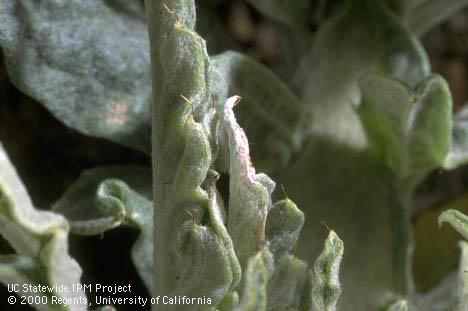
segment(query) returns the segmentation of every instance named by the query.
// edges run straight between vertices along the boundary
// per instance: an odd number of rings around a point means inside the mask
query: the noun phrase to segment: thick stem
[[[211,151],[206,132],[201,122],[209,106],[209,61],[204,40],[194,32],[195,20],[195,6],[193,0],[174,0],[165,2],[160,0],[146,0],[146,7],[151,53],[153,104],[152,133],[154,201],[154,296],[175,294],[181,292],[190,296],[204,295],[202,291],[208,292],[205,296],[214,298],[209,286],[198,284],[204,279],[200,274],[198,283],[190,278],[197,277],[197,273],[186,273],[197,268],[202,275],[205,267],[187,264],[198,260],[210,251],[214,251],[211,264],[224,266],[224,258],[217,258],[220,252],[217,237],[213,237],[213,231],[195,224],[206,210],[209,203],[208,195],[201,187],[211,163]],[[160,306],[158,310],[171,309],[171,306]],[[187,222],[194,223],[194,227],[187,226]],[[179,306],[179,310],[190,308]],[[209,250],[203,249],[211,245]],[[224,279],[219,282],[224,284]],[[212,282],[215,287],[217,282]]]

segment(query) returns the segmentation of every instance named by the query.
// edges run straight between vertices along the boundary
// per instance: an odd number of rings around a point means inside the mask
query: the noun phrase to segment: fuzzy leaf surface
[[[314,263],[314,277],[312,291],[312,301],[316,310],[332,311],[336,310],[336,305],[341,292],[341,288],[339,278],[339,269],[343,254],[344,247],[343,243],[334,231],[330,231],[329,235],[325,242],[323,251]]]
[[[48,296],[49,302],[52,295],[67,299],[85,299],[85,294],[82,290],[62,292],[54,290],[45,293],[28,291],[23,291],[23,284],[30,285],[46,285],[50,287],[64,285],[70,288],[79,284],[82,271],[78,264],[68,253],[68,223],[62,216],[48,211],[39,211],[35,209],[24,186],[20,180],[2,145],[0,143],[0,233],[10,244],[17,254],[11,255],[0,255],[0,280],[5,285],[15,283],[20,285],[20,294],[24,296]],[[38,310],[71,310],[75,311],[87,310],[87,304],[64,304],[38,304],[33,306]]]
[[[276,311],[287,310],[310,310],[311,300],[311,291],[312,275],[306,263],[291,255],[285,255],[279,259],[275,258],[278,262],[276,264],[272,276],[268,283],[268,310]]]
[[[62,196],[52,207],[55,211],[64,215],[70,223],[72,233],[83,235],[100,235],[106,231],[121,225],[135,227],[140,230],[140,234],[132,248],[131,255],[138,272],[150,292],[152,292],[153,258],[153,223],[152,182],[150,169],[142,167],[132,166],[124,167],[110,166],[108,167],[101,167],[85,171],[79,178]]]
[[[367,72],[379,72],[386,73],[413,86],[427,76],[429,69],[427,58],[419,42],[409,34],[401,24],[398,19],[381,1],[363,0],[356,1],[345,1],[341,10],[326,22],[321,28],[308,54],[306,54],[296,75],[297,88],[301,93],[301,99],[310,113],[302,116],[308,119],[308,124],[311,131],[325,137],[330,137],[354,148],[361,148],[365,146],[365,140],[360,123],[351,107],[359,104],[360,94],[358,87],[358,79]]]
[[[404,295],[408,287],[408,219],[406,214],[407,196],[378,160],[370,156],[365,130],[355,110],[362,100],[358,81],[365,73],[385,73],[413,87],[428,75],[429,67],[426,56],[419,42],[407,32],[395,14],[381,1],[345,1],[334,16],[321,25],[309,52],[303,59],[294,84],[304,107],[301,124],[306,128],[306,138],[303,143],[304,148],[287,169],[278,174],[278,182],[287,186],[288,193],[302,209],[307,216],[297,250],[298,256],[312,262],[320,253],[321,241],[326,238],[323,231],[322,221],[339,233],[348,250],[342,264],[341,284],[345,289],[338,303],[338,308],[361,310],[374,309],[379,306],[389,290]],[[368,265],[361,265],[363,258],[369,258]]]
[[[417,85],[414,91],[400,82],[386,77],[375,75],[368,75],[361,79],[360,84],[362,95],[361,104],[358,109],[358,113],[362,121],[368,137],[371,152],[390,169],[396,178],[413,186],[432,169],[442,166],[449,150],[452,126],[452,106],[449,88],[445,81],[440,76],[431,76]]]
[[[126,2],[122,1],[86,0],[74,0],[59,2],[50,0],[40,1],[26,0],[22,1],[0,0],[0,44],[3,50],[10,79],[19,89],[40,102],[56,117],[68,126],[88,135],[105,138],[132,148],[149,153],[151,149],[150,138],[150,102],[151,98],[149,58],[148,53],[149,48],[144,17],[143,3],[139,1]]]
[[[223,107],[227,99],[233,94],[242,94],[242,100],[236,108],[236,119],[248,135],[250,143],[256,147],[251,150],[252,157],[258,169],[269,174],[285,167],[295,153],[299,151],[302,142],[300,118],[301,114],[301,104],[295,95],[271,70],[248,57],[235,52],[226,52],[211,58],[212,74],[211,72],[212,98],[218,107]]]
[[[210,297],[213,305],[219,305],[227,296],[234,297],[233,291],[239,280],[239,264],[232,248],[232,242],[226,241],[227,236],[221,216],[222,212],[220,205],[213,208],[214,202],[219,202],[205,188],[212,180],[210,167],[213,160],[212,135],[209,118],[213,117],[214,112],[210,100],[210,64],[205,42],[194,30],[195,24],[195,3],[191,0],[177,0],[167,4],[156,1],[146,1],[151,46],[153,82],[153,169],[154,190],[155,211],[155,272],[155,295],[188,294],[193,297]],[[165,306],[164,309],[191,310],[200,310],[195,304],[182,306]],[[207,215],[208,221],[202,222]],[[218,216],[213,215],[214,210]]]
[[[289,198],[286,199],[273,204],[268,213],[266,228],[266,232],[269,242],[269,249],[275,256],[275,258],[280,259],[286,254],[292,252],[298,240],[300,232],[305,220],[305,216]]]
[[[266,249],[248,259],[248,263],[246,265],[246,270],[243,275],[245,277],[243,293],[239,304],[235,309],[235,311],[258,311],[267,310],[267,286],[273,267],[273,259],[271,254]]]

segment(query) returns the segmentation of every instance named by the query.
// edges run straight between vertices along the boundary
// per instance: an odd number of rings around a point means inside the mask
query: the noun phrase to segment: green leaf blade
[[[39,211],[34,208],[25,188],[7,156],[3,147],[0,143],[0,233],[16,251],[16,255],[10,256],[1,256],[0,269],[0,280],[5,286],[8,282],[30,285],[38,285],[45,284],[51,287],[55,285],[64,285],[70,288],[79,284],[82,271],[79,265],[68,253],[68,223],[62,216],[46,211]],[[65,299],[76,299],[83,301],[85,295],[83,290],[59,292],[52,290],[55,295]],[[34,305],[39,310],[71,310],[71,306],[50,304],[44,305]],[[86,304],[78,304],[73,306],[73,310],[87,310]],[[42,296],[43,293],[28,292],[25,296]]]
[[[148,52],[149,48],[142,11],[142,5],[136,2],[125,7],[114,6],[103,0],[95,1],[73,0],[63,4],[52,1],[19,1],[1,0],[0,5],[0,44],[5,55],[6,65],[11,80],[19,89],[40,102],[56,117],[68,126],[88,135],[104,138],[149,154],[151,149],[150,140],[150,77]]]
[[[328,238],[326,239],[323,251],[317,259],[314,265],[314,279],[312,291],[312,298],[313,304],[316,310],[332,311],[336,310],[336,306],[338,299],[341,294],[341,288],[339,280],[339,269],[343,254],[344,247],[343,243],[339,238],[334,231],[330,231]]]
[[[124,225],[138,228],[140,232],[139,236],[132,248],[131,253],[132,260],[136,267],[139,275],[151,293],[153,289],[153,243],[152,239],[153,231],[153,213],[151,172],[149,168],[134,166],[104,166],[85,171],[79,178],[62,196],[53,206],[53,210],[64,215],[70,223],[72,233],[83,235],[99,235],[116,227]]]

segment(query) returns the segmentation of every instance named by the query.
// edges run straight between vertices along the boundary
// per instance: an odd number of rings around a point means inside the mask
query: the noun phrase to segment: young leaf
[[[220,55],[211,58],[212,75],[211,80],[213,96],[212,97],[218,107],[223,107],[230,94],[242,94],[242,103],[236,110],[236,118],[245,130],[251,143],[256,146],[251,152],[257,168],[267,173],[275,172],[287,165],[293,154],[299,151],[302,143],[301,128],[299,121],[301,114],[301,105],[298,99],[278,77],[267,68],[248,57],[235,52],[226,52]]]
[[[312,263],[320,251],[320,241],[324,239],[322,221],[339,231],[348,251],[342,267],[341,282],[345,289],[338,304],[356,310],[377,309],[388,292],[393,291],[401,295],[406,292],[407,276],[407,247],[408,243],[406,206],[407,202],[387,178],[389,174],[366,153],[357,151],[325,138],[309,140],[306,148],[294,164],[280,174],[279,182],[287,186],[288,193],[303,210],[306,217],[298,245],[298,256]],[[363,258],[371,258],[366,265],[362,265]]]
[[[233,288],[233,273],[231,265],[232,260],[222,238],[210,226],[201,226],[190,220],[185,223],[177,234],[176,257],[175,265],[180,268],[177,272],[176,280],[171,294],[192,297],[210,297],[210,310],[220,303],[224,298]],[[192,305],[184,308],[187,310],[203,310],[203,306]],[[181,306],[174,306],[172,310],[181,310]]]
[[[325,242],[323,251],[317,259],[314,265],[314,276],[312,292],[312,300],[315,310],[333,311],[336,310],[336,304],[341,293],[341,289],[339,279],[339,269],[342,258],[344,248],[343,243],[339,238],[334,231],[330,231],[328,238]]]
[[[343,7],[334,18],[330,18],[320,29],[309,53],[305,56],[295,77],[296,87],[301,93],[301,98],[310,113],[303,113],[304,122],[308,122],[310,131],[325,138],[330,138],[354,149],[363,149],[366,143],[360,122],[352,109],[352,105],[358,105],[360,97],[358,86],[358,79],[367,72],[377,72],[386,73],[413,86],[426,77],[429,70],[427,58],[420,44],[406,31],[397,18],[386,6],[382,1],[358,0],[356,1],[344,1]]]
[[[311,280],[311,275],[306,263],[291,255],[284,255],[279,259],[275,254],[275,260],[279,260],[275,266],[273,274],[268,283],[268,310],[276,311],[287,310],[310,310],[310,299],[311,293],[309,284]]]
[[[22,1],[10,0],[0,0],[0,45],[3,50],[7,69],[11,80],[19,89],[40,102],[56,117],[68,126],[88,135],[110,139],[115,142],[149,153],[151,149],[150,138],[150,77],[148,52],[149,48],[145,25],[143,5],[141,1],[103,1],[73,0],[62,2],[48,0],[40,1],[26,0]]]
[[[244,132],[237,123],[232,109],[238,102],[240,98],[235,96],[228,99],[220,114],[222,114],[221,123],[228,138],[229,158],[229,172],[230,176],[229,193],[229,205],[228,230],[233,241],[236,252],[242,267],[245,267],[248,259],[256,254],[259,249],[262,249],[266,242],[265,229],[267,212],[271,202],[270,194],[273,189],[268,184],[274,183],[265,175],[261,174],[257,174],[250,160],[249,147],[247,139]]]
[[[400,82],[386,77],[375,75],[367,75],[359,81],[362,94],[361,104],[358,109],[358,113],[362,121],[368,137],[370,148],[379,160],[391,170],[398,180],[410,183],[411,187],[431,170],[442,165],[448,152],[451,138],[451,119],[452,109],[450,92],[446,83],[441,77],[431,76],[419,84],[414,92]]]
[[[37,310],[87,310],[86,297],[82,290],[71,290],[73,286],[80,283],[81,269],[77,263],[68,253],[68,224],[64,218],[54,213],[46,211],[39,211],[34,208],[25,188],[8,158],[2,145],[0,143],[0,233],[16,251],[15,255],[0,255],[0,281],[5,285],[12,283],[20,284],[20,294],[24,296],[48,296],[50,303],[52,294],[64,299],[76,299],[76,304],[33,304]],[[53,288],[51,292],[23,291],[23,284],[36,286],[41,285],[46,285]],[[69,291],[60,291],[52,287],[61,285],[68,286]]]
[[[439,217],[439,225],[440,225],[445,222],[447,222],[466,239],[468,240],[468,216],[467,216],[460,212],[459,211],[450,209],[441,213]]]
[[[110,166],[108,167],[101,167],[85,171],[76,182],[63,195],[53,206],[54,210],[64,215],[70,223],[72,232],[81,235],[97,235],[102,234],[106,231],[121,225],[126,225],[140,229],[140,235],[132,248],[131,255],[138,272],[150,292],[152,292],[153,258],[153,212],[151,171],[147,168],[132,166],[124,167]]]
[[[235,309],[235,311],[260,311],[267,310],[267,284],[270,277],[273,263],[271,254],[266,250],[264,250],[259,252],[250,258],[249,258],[244,275],[245,279],[244,283],[244,287],[241,300],[239,304]]]
[[[71,229],[73,233],[85,235],[97,235],[122,224],[133,224],[125,217],[129,217],[132,209],[137,210],[141,208],[143,212],[152,214],[152,208],[146,211],[146,206],[142,207],[133,205],[129,206],[122,201],[131,189],[148,202],[152,201],[151,174],[150,169],[136,166],[106,166],[84,171],[79,178],[62,196],[53,206],[54,210],[64,215],[67,219],[72,221],[71,225]]]
[[[429,204],[430,208],[419,213],[412,220],[412,233],[415,246],[412,257],[412,271],[417,291],[426,292],[433,287],[456,266],[459,260],[459,252],[457,245],[460,238],[458,233],[448,226],[439,228],[437,220],[443,211],[451,209],[456,209],[462,212],[468,212],[468,193],[464,193],[456,196],[453,192],[450,197],[439,201],[439,203],[435,203]],[[448,187],[455,188],[450,182],[446,182]]]
[[[240,100],[235,96],[227,100],[223,110],[219,109],[221,115],[221,124],[227,136],[227,146],[229,153],[230,195],[227,221],[228,225],[228,231],[232,239],[236,253],[240,263],[244,268],[243,280],[241,284],[242,292],[241,301],[236,310],[280,310],[310,306],[310,282],[306,264],[288,254],[294,246],[304,221],[304,216],[291,200],[287,199],[279,202],[271,206],[271,194],[274,188],[274,182],[265,174],[257,174],[250,160],[248,142],[244,132],[237,123],[232,107]],[[266,225],[264,219],[269,216]],[[257,284],[254,290],[252,283]]]
[[[275,259],[281,259],[286,254],[291,252],[296,244],[301,230],[304,223],[304,215],[290,199],[286,198],[287,199],[274,203],[268,213],[266,232],[269,242],[269,250],[275,255]]]
[[[457,286],[454,305],[452,311],[462,311],[468,309],[468,277],[467,273],[468,269],[468,243],[464,241],[459,243],[461,250],[461,258],[459,266],[459,270],[457,276]],[[439,225],[443,223],[443,222],[447,222],[466,239],[468,239],[468,217],[460,212],[456,210],[447,210],[442,213],[439,217]]]
[[[226,219],[226,212],[224,208],[222,199],[219,195],[214,183],[214,182],[206,187],[210,199],[210,203],[207,210],[211,226],[223,243],[226,251],[232,273],[231,290],[232,292],[227,294],[228,300],[231,300],[230,295],[237,297],[237,293],[233,292],[240,281],[241,277],[241,268],[234,249],[234,245],[232,240],[225,225]]]

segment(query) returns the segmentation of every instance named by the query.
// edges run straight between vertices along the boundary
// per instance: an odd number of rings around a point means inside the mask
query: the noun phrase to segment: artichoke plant
[[[0,233],[14,251],[0,256],[0,280],[12,293],[8,301],[12,310],[23,301],[39,310],[120,310],[150,308],[157,310],[283,311],[296,310],[330,311],[337,310],[422,310],[459,311],[468,309],[467,289],[468,247],[460,241],[461,255],[458,272],[449,273],[439,284],[423,294],[416,289],[411,265],[413,242],[410,211],[416,189],[433,170],[454,170],[468,162],[468,124],[465,114],[454,115],[450,90],[444,78],[431,72],[429,61],[420,41],[421,36],[467,4],[466,0],[345,0],[247,1],[265,25],[275,32],[279,61],[267,66],[246,53],[217,14],[217,1],[197,0],[0,0],[0,42],[9,78],[15,87],[43,105],[54,117],[81,134],[111,141],[152,159],[152,167],[137,165],[102,165],[85,171],[46,211],[36,208],[5,150],[0,144]],[[129,251],[136,271],[151,297],[129,297],[132,288],[82,283],[82,267],[70,254],[70,235],[97,236],[121,226],[135,228],[140,233]],[[468,218],[455,209],[442,212],[438,221],[450,223],[463,237],[468,238]]]

